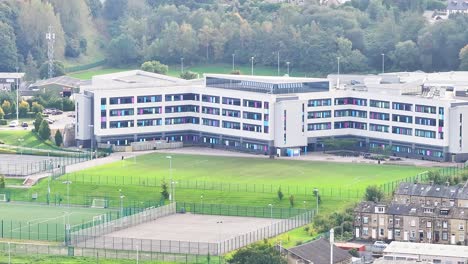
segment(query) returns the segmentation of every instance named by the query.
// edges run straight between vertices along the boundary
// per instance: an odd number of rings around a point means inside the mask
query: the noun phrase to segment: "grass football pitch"
[[[65,205],[59,206],[52,206],[15,203],[0,203],[0,238],[11,239],[60,241],[64,241],[65,224],[69,223],[72,226],[95,221],[96,223],[106,215],[116,210],[105,209],[74,207],[69,208]]]
[[[420,167],[320,162],[289,160],[274,160],[263,158],[247,158],[172,154],[172,176],[175,182],[175,196],[177,201],[197,203],[264,207],[270,204],[279,207],[290,207],[289,196],[294,195],[294,208],[316,207],[316,199],[312,194],[313,188],[318,188],[322,198],[321,208],[325,211],[341,209],[348,204],[359,200],[365,188],[373,184],[377,185],[413,176],[428,169]],[[71,180],[70,192],[72,203],[83,204],[91,198],[106,197],[110,202],[110,206],[119,207],[120,189],[125,196],[125,206],[135,206],[135,202],[160,201],[161,181],[169,182],[171,175],[167,154],[157,153],[140,156],[135,160],[130,159],[85,170],[73,174],[65,175],[51,183],[52,196],[59,194],[63,198],[67,188],[61,181]],[[46,197],[48,181],[44,180],[28,192],[38,192],[39,197]],[[20,190],[11,190],[13,200],[19,196],[30,197],[31,194]],[[277,191],[280,186],[284,195],[283,200],[278,199]]]

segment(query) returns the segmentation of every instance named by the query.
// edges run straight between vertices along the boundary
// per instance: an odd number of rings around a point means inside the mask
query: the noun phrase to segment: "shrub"
[[[60,147],[61,146],[63,142],[63,138],[61,133],[60,130],[57,130],[54,137],[55,139],[55,144]]]
[[[141,66],[141,69],[145,71],[161,74],[167,74],[168,70],[168,66],[159,62],[160,61],[146,61],[148,62],[144,62]]]
[[[5,115],[5,114],[2,108],[0,106],[0,119],[3,119]]]
[[[367,187],[365,193],[365,200],[368,201],[373,201],[377,202],[381,201],[384,197],[384,193],[383,192],[378,186],[374,185]]]
[[[161,195],[165,198],[163,199],[167,199],[169,198],[168,185],[165,181],[164,179],[161,183]]]
[[[43,118],[42,113],[37,113],[35,118],[34,125],[34,131],[37,132],[39,131],[39,128],[43,120]]]
[[[282,192],[281,187],[279,187],[277,194],[280,201],[283,199],[284,195]]]
[[[37,102],[33,102],[32,104],[31,111],[35,113],[42,113],[44,109],[44,107],[40,104]]]
[[[294,195],[291,195],[289,198],[290,206],[293,207],[294,207]]]
[[[42,120],[42,121],[39,127],[38,134],[40,138],[44,140],[48,140],[50,138],[51,134],[51,133],[48,122],[46,120]]]
[[[2,175],[0,175],[0,189],[4,189],[6,184],[5,183],[5,177]]]
[[[7,125],[7,120],[3,119],[0,119],[0,125]]]
[[[180,78],[188,80],[195,79],[196,79],[198,75],[196,75],[198,74],[190,71],[185,71],[187,72],[184,72],[180,74]]]
[[[18,108],[19,114],[19,116],[22,117],[26,117],[28,112],[29,112],[29,104],[25,101],[21,101],[19,104],[19,110]]]

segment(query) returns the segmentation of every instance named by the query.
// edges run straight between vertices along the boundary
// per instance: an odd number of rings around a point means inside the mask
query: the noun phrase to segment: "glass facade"
[[[326,106],[330,106],[332,105],[332,101],[329,97],[328,99],[317,99],[309,100],[308,103],[308,107],[315,107]]]
[[[344,110],[335,110],[334,115],[336,117],[352,117],[363,118],[367,118],[367,113],[366,111],[354,110],[350,109],[346,109]]]

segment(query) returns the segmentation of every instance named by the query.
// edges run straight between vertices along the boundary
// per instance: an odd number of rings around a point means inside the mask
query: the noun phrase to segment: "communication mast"
[[[48,46],[48,54],[47,52],[48,58],[48,78],[53,78],[54,76],[54,49],[55,39],[56,37],[54,32],[53,34],[53,28],[51,25],[48,27],[48,31],[46,34],[46,38]]]

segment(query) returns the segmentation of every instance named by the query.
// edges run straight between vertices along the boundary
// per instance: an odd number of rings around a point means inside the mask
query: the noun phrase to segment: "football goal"
[[[7,202],[8,200],[7,199],[7,195],[5,194],[0,194],[0,202]]]
[[[93,199],[91,207],[94,208],[108,208],[108,200],[104,199]]]
[[[101,214],[103,215],[98,215],[93,217],[93,224],[94,226],[108,222],[107,221],[107,215],[105,214]]]

